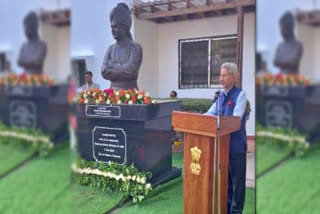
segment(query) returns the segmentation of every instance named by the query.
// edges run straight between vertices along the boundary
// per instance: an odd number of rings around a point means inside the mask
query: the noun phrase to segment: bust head
[[[33,39],[38,38],[38,33],[39,23],[38,18],[35,12],[31,12],[27,14],[24,19],[24,31],[26,36],[28,40],[32,40]]]
[[[283,14],[280,19],[280,25],[281,35],[283,36],[284,40],[287,40],[291,38],[294,38],[294,30],[295,24],[294,17],[291,12],[287,12]]]
[[[132,24],[131,13],[129,8],[127,4],[123,3],[119,3],[116,7],[113,8],[110,14],[110,20],[112,32],[113,37],[118,41],[123,39],[127,37],[127,38],[132,39],[131,32],[130,34],[130,29]]]

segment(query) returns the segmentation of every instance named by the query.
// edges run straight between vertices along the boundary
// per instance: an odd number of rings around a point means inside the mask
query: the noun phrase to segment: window
[[[227,62],[237,62],[237,38],[234,34],[230,36],[208,37],[207,38],[193,39],[179,40],[179,89],[192,88],[213,88],[219,86],[219,79],[220,67],[222,63]]]
[[[0,71],[1,73],[5,71],[6,67],[5,68],[6,58],[4,53],[0,53]]]
[[[74,60],[72,63],[73,71],[73,75],[75,79],[77,84],[79,87],[85,84],[85,80],[86,64],[84,59],[82,60]]]

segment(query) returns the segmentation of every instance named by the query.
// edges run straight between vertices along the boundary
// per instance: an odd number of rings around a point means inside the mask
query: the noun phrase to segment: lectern
[[[175,131],[185,132],[184,141],[184,173],[183,196],[183,214],[193,214],[197,213],[202,214],[227,214],[228,176],[229,152],[229,145],[230,133],[240,129],[240,117],[224,116],[220,117],[218,122],[218,117],[186,112],[174,111],[172,114],[172,125]]]

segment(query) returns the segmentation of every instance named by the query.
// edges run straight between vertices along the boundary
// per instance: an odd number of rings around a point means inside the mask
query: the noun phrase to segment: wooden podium
[[[240,117],[224,116],[220,116],[220,128],[217,127],[218,117],[186,112],[174,111],[172,114],[172,125],[175,131],[184,132],[184,162],[183,209],[183,214],[193,214],[197,213],[202,214],[227,214],[228,177],[229,151],[229,145],[230,133],[240,129]],[[220,164],[220,173],[218,169]]]

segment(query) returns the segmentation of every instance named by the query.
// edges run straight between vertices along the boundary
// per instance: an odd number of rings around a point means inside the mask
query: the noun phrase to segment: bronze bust
[[[43,66],[46,55],[47,50],[47,46],[44,42],[40,40],[38,32],[39,24],[38,18],[35,12],[29,12],[24,19],[24,31],[28,41],[23,44],[20,50],[18,61],[18,65],[23,68],[25,73],[30,74],[39,74],[43,73]]]
[[[275,66],[280,68],[280,72],[286,74],[298,74],[299,72],[299,67],[300,61],[302,56],[303,48],[302,44],[297,40],[296,39],[294,33],[295,22],[294,17],[291,12],[286,12],[280,19],[280,26],[281,34],[284,40],[284,41],[279,44],[277,48],[274,60],[274,64]]]
[[[131,34],[130,29],[132,24],[131,13],[128,6],[124,3],[120,3],[110,12],[110,20],[113,38],[117,41],[113,44],[107,49],[101,69],[101,73],[104,79],[111,81],[111,87],[118,90],[121,89],[129,89],[138,88],[137,83],[138,74],[142,61],[143,54],[142,47],[138,44],[134,42]]]

